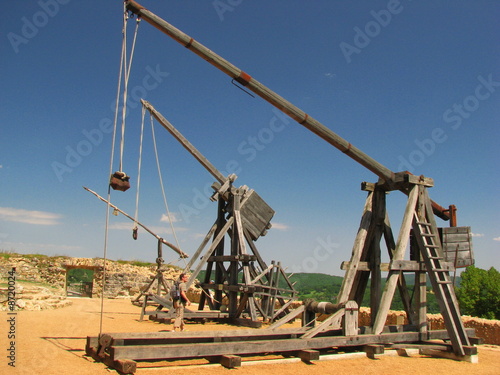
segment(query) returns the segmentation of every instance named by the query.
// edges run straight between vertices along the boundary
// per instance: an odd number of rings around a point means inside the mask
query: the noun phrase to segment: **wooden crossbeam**
[[[377,335],[370,334],[355,336],[339,336],[317,337],[305,339],[298,338],[274,339],[263,335],[258,341],[253,337],[242,342],[234,341],[233,337],[229,342],[201,342],[181,344],[177,343],[153,345],[134,345],[112,346],[107,349],[112,360],[122,359],[143,360],[176,359],[232,354],[237,355],[271,353],[275,353],[324,348],[359,346],[373,344],[386,344],[398,342],[412,342],[420,340],[418,332],[396,332]],[[430,339],[445,339],[449,337],[447,330],[429,331]]]

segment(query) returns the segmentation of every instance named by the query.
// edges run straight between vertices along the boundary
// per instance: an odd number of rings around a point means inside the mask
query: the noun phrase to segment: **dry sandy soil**
[[[0,374],[75,374],[79,375],[118,374],[114,370],[85,356],[85,341],[87,336],[95,336],[99,333],[100,319],[100,299],[73,299],[73,305],[57,310],[35,311],[18,311],[16,317],[16,368],[8,367],[8,357],[9,341],[7,337],[9,329],[8,316],[6,312],[2,312],[2,322],[0,326]],[[139,363],[137,375],[149,375],[172,374],[180,375],[215,374],[303,374],[311,370],[318,374],[352,375],[357,374],[423,374],[442,375],[500,374],[500,347],[483,345],[479,347],[479,363],[475,364],[450,360],[416,356],[402,357],[385,355],[373,360],[364,357],[353,359],[344,359],[328,361],[319,361],[312,364],[301,363],[244,365],[235,369],[227,369],[217,364],[199,365],[187,362],[163,363],[159,366],[149,363]],[[132,305],[129,300],[104,300],[103,332],[154,332],[171,329],[171,326],[148,321],[139,322],[140,308]],[[236,329],[232,326],[210,323],[205,325],[192,323],[187,326],[190,331],[203,330]]]

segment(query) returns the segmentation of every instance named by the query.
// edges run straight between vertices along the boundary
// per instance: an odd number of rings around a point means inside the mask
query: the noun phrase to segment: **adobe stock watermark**
[[[385,8],[377,11],[373,10],[370,11],[371,19],[361,28],[357,26],[353,28],[354,34],[352,45],[344,41],[339,44],[341,50],[347,63],[351,63],[353,54],[360,54],[364,48],[365,48],[370,44],[373,39],[380,35],[383,29],[389,26],[394,16],[400,14],[404,9],[404,8],[400,0],[389,0]]]
[[[37,3],[40,9],[34,13],[29,17],[21,17],[21,26],[19,34],[14,32],[8,32],[7,37],[15,53],[19,53],[21,45],[26,45],[31,40],[38,35],[39,31],[49,23],[50,19],[55,17],[59,12],[61,7],[59,6],[68,4],[71,0],[39,0]]]
[[[300,264],[295,264],[290,267],[292,273],[304,273],[302,272],[311,273],[316,271],[319,269],[319,265],[322,264],[331,257],[340,246],[338,243],[334,242],[330,235],[329,235],[324,238],[319,237],[316,239],[316,243],[312,252],[310,256],[305,257]]]
[[[213,0],[212,4],[221,22],[224,21],[224,14],[227,12],[233,12],[237,6],[238,6],[244,1],[242,0]]]
[[[439,145],[447,141],[449,129],[457,131],[468,118],[481,107],[481,103],[489,99],[492,95],[496,93],[498,87],[500,87],[500,81],[494,81],[492,74],[489,74],[486,78],[480,75],[477,78],[478,83],[472,94],[467,96],[459,103],[455,103],[449,108],[444,111],[442,118],[445,123],[449,124],[449,128],[437,127],[432,130],[430,136],[422,140],[416,139],[414,142],[416,146],[407,156],[400,155],[398,158],[399,163],[398,170],[401,171],[407,170],[413,174],[415,167],[421,166],[436,150]]]
[[[226,176],[233,174],[239,175],[242,171],[244,162],[250,163],[256,159],[259,153],[266,149],[275,139],[277,134],[284,130],[291,120],[287,115],[275,108],[272,108],[273,115],[268,124],[257,131],[256,134],[248,136],[238,144],[237,149],[238,154],[243,158],[243,162],[233,159],[228,161],[225,166],[225,170],[220,172]],[[212,183],[206,183],[202,189],[192,188],[193,196],[189,204],[182,203],[178,205],[178,209],[183,221],[189,224],[192,217],[198,216],[211,202],[209,198],[213,193],[213,189],[211,187]]]
[[[63,182],[65,173],[70,173],[82,163],[85,157],[89,156],[103,141],[106,135],[113,132],[113,119],[106,117],[100,120],[98,126],[89,130],[86,129],[82,130],[82,139],[75,144],[65,146],[66,154],[63,161],[52,161],[51,167],[59,182]],[[145,69],[147,73],[142,79],[141,84],[134,87],[128,90],[128,94],[127,109],[134,108],[140,105],[140,99],[146,99],[149,91],[156,89],[170,73],[161,71],[159,64],[154,67],[148,66]],[[113,102],[110,107],[114,113],[115,110],[115,103]]]

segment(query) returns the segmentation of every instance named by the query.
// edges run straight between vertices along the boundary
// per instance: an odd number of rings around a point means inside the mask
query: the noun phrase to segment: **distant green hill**
[[[342,285],[343,277],[335,276],[319,273],[299,273],[291,275],[290,279],[296,289],[299,293],[299,299],[303,300],[307,298],[312,298],[319,301],[326,301],[333,302],[338,294]]]

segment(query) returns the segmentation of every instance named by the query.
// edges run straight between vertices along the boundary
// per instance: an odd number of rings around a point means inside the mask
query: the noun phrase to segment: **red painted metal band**
[[[194,40],[192,37],[189,42],[184,46],[189,49],[192,45],[192,43]]]
[[[352,145],[353,144],[349,143],[347,148],[345,150],[341,151],[346,154],[349,153],[350,150]]]
[[[249,83],[252,78],[251,76],[246,73],[242,71],[241,71],[239,76],[235,80],[244,86],[245,86]]]

